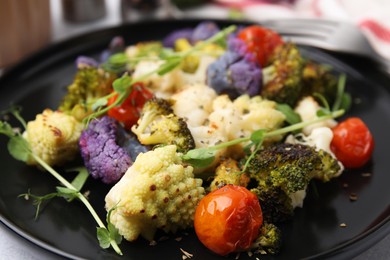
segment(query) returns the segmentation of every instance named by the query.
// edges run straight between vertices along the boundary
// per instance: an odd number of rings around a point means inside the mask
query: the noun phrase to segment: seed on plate
[[[186,251],[181,248],[180,249],[183,254],[182,257],[183,260],[192,258],[193,256],[193,254],[190,254],[190,253]]]
[[[364,177],[371,177],[372,174],[370,173],[362,173],[361,176]]]
[[[355,193],[350,193],[349,198],[351,201],[356,201],[358,198],[357,194]]]
[[[340,227],[344,228],[348,226],[344,223],[342,223],[341,222]]]

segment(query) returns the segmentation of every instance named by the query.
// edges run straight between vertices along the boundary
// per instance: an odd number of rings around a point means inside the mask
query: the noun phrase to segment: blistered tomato
[[[238,37],[246,43],[249,51],[256,55],[257,60],[262,67],[266,65],[272,53],[275,48],[283,43],[283,41],[279,34],[274,31],[257,25],[252,25],[254,26],[249,26],[243,29],[238,33]]]
[[[227,185],[206,195],[200,202],[196,209],[194,221],[194,225],[196,233],[200,241],[210,250],[220,255],[226,255],[230,253],[248,249],[253,242],[257,237],[259,233],[259,229],[263,221],[262,211],[257,197],[251,192],[244,187],[232,185]]]
[[[338,124],[333,130],[334,136],[331,143],[331,149],[339,161],[347,168],[358,168],[362,166],[368,162],[371,158],[374,147],[374,140],[371,133],[368,128],[362,120],[358,118],[354,117],[346,120]]]
[[[141,111],[145,102],[153,97],[153,94],[148,89],[144,87],[142,83],[136,83],[133,85],[133,89],[131,93],[124,102],[120,105],[112,108],[108,111],[108,115],[114,118],[118,121],[123,123],[126,129],[130,130],[132,126],[136,123],[140,116]],[[117,95],[108,100],[108,105],[111,105],[117,99]]]

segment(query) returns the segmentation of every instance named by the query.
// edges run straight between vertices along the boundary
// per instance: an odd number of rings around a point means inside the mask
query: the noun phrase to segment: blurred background
[[[191,17],[236,19],[248,19],[256,21],[285,18],[306,18],[343,20],[354,24],[362,30],[375,48],[382,56],[390,58],[390,0],[241,0],[103,0],[0,0],[0,68],[8,68],[26,56],[49,44],[89,31],[105,27],[114,26],[126,22],[134,22],[144,19],[162,19],[171,18],[178,19]]]

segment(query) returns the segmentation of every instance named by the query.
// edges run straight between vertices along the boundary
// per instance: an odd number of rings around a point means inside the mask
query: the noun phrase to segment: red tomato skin
[[[331,150],[335,155],[338,160],[342,162],[345,167],[350,169],[359,168],[365,165],[370,159],[372,155],[374,148],[374,140],[372,135],[369,129],[361,119],[356,117],[352,117],[338,124],[333,130],[333,138],[331,144]]]
[[[108,116],[115,118],[117,121],[122,122],[127,130],[130,130],[133,125],[138,121],[143,106],[145,102],[153,97],[153,94],[149,90],[144,87],[142,83],[136,83],[133,85],[133,89],[131,93],[124,102],[120,105],[112,108],[107,112]],[[117,99],[117,95],[108,100],[108,105],[112,104]]]
[[[244,187],[232,185],[227,185],[206,195],[200,202],[196,209],[194,221],[195,231],[199,239],[207,248],[216,253],[223,256],[233,252],[242,251],[248,249],[252,243],[257,237],[259,233],[259,229],[263,222],[263,218],[261,208],[257,197],[251,192]]]
[[[238,33],[237,37],[245,42],[247,45],[248,50],[256,56],[257,60],[262,67],[266,66],[268,62],[271,55],[276,47],[284,43],[282,39],[279,34],[274,31],[267,28],[256,25],[252,25],[244,28]]]

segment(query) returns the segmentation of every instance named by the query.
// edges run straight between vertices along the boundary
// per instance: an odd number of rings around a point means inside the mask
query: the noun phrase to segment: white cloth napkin
[[[237,8],[242,11],[245,16],[250,19],[259,21],[267,19],[296,18],[312,18],[338,20],[346,21],[354,24],[361,29],[377,52],[384,57],[390,59],[390,0],[294,0],[270,0],[266,1],[256,0],[220,0],[215,2],[221,6]]]

